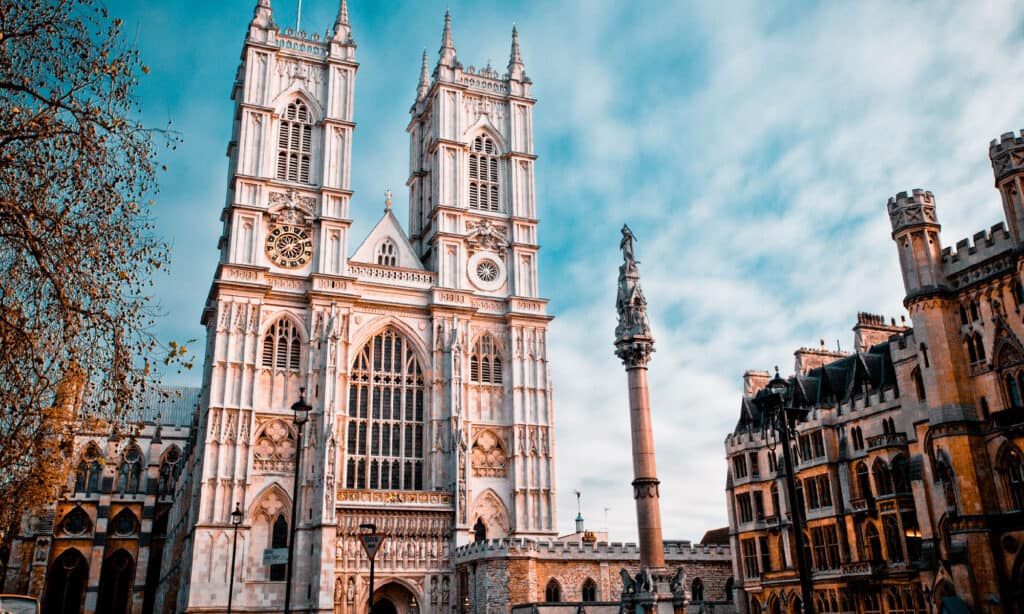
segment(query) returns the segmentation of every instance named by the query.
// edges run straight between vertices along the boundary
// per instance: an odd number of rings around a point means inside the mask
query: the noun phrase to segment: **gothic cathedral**
[[[410,120],[409,231],[402,229],[387,197],[382,218],[357,248],[349,236],[351,218],[370,211],[365,201],[353,211],[350,184],[356,49],[344,0],[327,37],[277,28],[269,0],[258,0],[246,37],[232,96],[235,108],[220,256],[202,319],[207,331],[206,362],[194,452],[183,494],[172,515],[161,597],[163,610],[216,612],[227,606],[234,509],[241,510],[232,607],[244,612],[283,610],[286,566],[264,558],[266,550],[287,547],[293,534],[294,576],[290,592],[294,612],[367,612],[370,565],[359,543],[360,524],[371,523],[388,535],[376,557],[376,593],[399,613],[452,612],[456,597],[452,550],[479,537],[555,537],[554,424],[546,346],[549,317],[538,291],[531,83],[524,70],[514,29],[507,73],[462,66],[455,52],[450,17],[446,14],[440,53],[431,73],[425,53]],[[291,408],[303,395],[312,408],[305,426],[296,426]]]

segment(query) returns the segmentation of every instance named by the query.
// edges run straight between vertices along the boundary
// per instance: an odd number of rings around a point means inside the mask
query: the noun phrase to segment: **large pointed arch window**
[[[348,411],[349,419],[346,450],[346,484],[348,488],[419,490],[423,488],[424,386],[422,371],[410,343],[396,331],[387,329],[372,338],[357,355],[351,371]]]
[[[137,494],[141,492],[143,463],[143,457],[140,450],[137,446],[133,445],[124,452],[118,475],[118,491],[122,494]]]
[[[76,469],[76,475],[75,492],[86,494],[97,494],[100,490],[101,464],[100,460],[102,456],[98,448],[94,444],[90,443],[84,453]]]
[[[475,344],[470,363],[470,378],[473,383],[493,384],[500,385],[503,381],[503,365],[500,350],[496,342],[489,334],[484,334]]]
[[[305,183],[310,183],[310,176],[312,145],[312,117],[306,104],[299,99],[289,104],[282,115],[279,130],[277,169],[277,179]]]
[[[181,452],[177,446],[172,446],[165,454],[159,470],[158,493],[159,496],[168,496],[173,495],[177,480],[181,471]]]
[[[301,340],[296,325],[290,320],[282,317],[267,330],[263,340],[262,353],[262,363],[263,367],[285,370],[295,371],[299,369],[301,353]]]
[[[482,135],[475,138],[470,148],[468,173],[469,179],[469,206],[473,209],[496,212],[500,211],[499,196],[499,174],[498,151],[497,147],[491,138]]]

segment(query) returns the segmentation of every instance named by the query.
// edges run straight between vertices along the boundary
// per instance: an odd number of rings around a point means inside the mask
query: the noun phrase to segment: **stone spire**
[[[273,24],[273,20],[271,4],[270,0],[258,0],[254,12],[253,20],[250,25],[266,28],[270,28]]]
[[[444,28],[442,38],[442,44],[439,50],[439,66],[455,67],[457,65],[456,52],[453,41],[451,25],[451,18],[450,11],[446,9]]]
[[[430,79],[428,65],[428,59],[427,50],[424,48],[422,59],[421,72],[417,88],[417,100],[421,100],[426,97],[430,86]]]
[[[646,302],[640,286],[640,278],[634,251],[635,237],[627,225],[623,225],[620,246],[625,260],[619,269],[618,292],[617,300],[618,322],[615,333],[615,353],[622,360],[627,373],[634,479],[632,483],[636,504],[641,566],[647,570],[664,568],[664,549],[661,526],[659,481],[657,477],[647,377],[647,366],[654,344],[646,312]]]
[[[521,56],[518,38],[517,28],[513,24],[512,33],[512,40],[510,56],[508,67],[508,74],[510,79],[522,80],[524,73],[524,67]]]
[[[347,0],[341,0],[337,16],[333,28],[334,35],[333,39],[338,42],[345,43],[351,38],[351,30],[349,22],[349,17],[347,4]]]

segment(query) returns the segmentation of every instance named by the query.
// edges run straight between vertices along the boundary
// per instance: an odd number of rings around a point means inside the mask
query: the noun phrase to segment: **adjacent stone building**
[[[856,320],[854,351],[848,354],[819,349],[797,350],[794,375],[788,379],[792,404],[807,411],[797,424],[795,477],[807,541],[816,612],[928,612],[935,611],[1024,612],[1024,370],[1024,291],[1021,284],[1024,273],[1024,137],[1010,133],[990,145],[990,155],[1006,221],[948,248],[941,245],[934,195],[921,190],[895,195],[887,205],[904,281],[909,323],[861,313]],[[755,397],[770,379],[768,372],[747,372],[739,422],[725,441],[729,464],[727,488],[734,571],[741,594],[737,604],[745,612],[795,611],[800,599],[791,511],[787,504],[780,445],[762,429],[762,408]]]
[[[7,570],[0,592],[27,594],[39,597],[46,613],[85,612],[120,613],[152,611],[168,524],[168,515],[185,461],[192,444],[192,425],[199,396],[199,388],[165,388],[154,391],[140,403],[143,409],[137,421],[113,436],[110,424],[96,421],[82,422],[74,439],[72,470],[65,484],[55,485],[61,496],[43,509],[25,517],[12,540]]]

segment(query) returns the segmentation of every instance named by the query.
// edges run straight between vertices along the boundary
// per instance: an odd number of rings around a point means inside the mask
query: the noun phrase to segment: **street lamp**
[[[235,572],[235,562],[237,543],[237,534],[238,528],[241,523],[243,518],[243,514],[240,509],[240,503],[236,502],[236,509],[230,514],[233,531],[231,566],[231,570],[229,584],[229,591],[227,609],[227,614],[231,614],[233,597],[233,587]]]
[[[806,538],[803,532],[805,524],[804,511],[797,498],[790,441],[795,438],[795,426],[796,420],[806,414],[806,410],[794,407],[789,383],[781,378],[776,367],[775,376],[754,399],[761,411],[762,433],[769,448],[774,455],[776,445],[781,444],[783,450],[784,476],[788,502],[792,517],[793,534],[796,552],[796,559],[801,588],[803,610],[804,614],[814,614],[813,592],[807,556]]]
[[[284,614],[291,614],[290,604],[293,574],[293,568],[296,531],[299,514],[298,503],[300,492],[300,471],[303,448],[302,442],[304,425],[307,421],[308,415],[312,408],[304,399],[304,388],[300,388],[300,399],[290,407],[294,413],[294,422],[297,431],[296,442],[296,454],[294,472],[294,481],[291,524],[289,537],[284,610]]]

